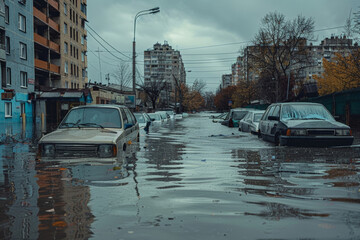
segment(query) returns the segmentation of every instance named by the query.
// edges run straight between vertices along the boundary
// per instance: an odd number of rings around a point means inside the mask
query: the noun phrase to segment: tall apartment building
[[[61,81],[60,68],[61,64],[60,41],[60,19],[59,2],[55,0],[33,0],[33,14],[34,28],[33,32],[34,36],[35,70],[35,89],[39,91],[61,86]]]
[[[87,31],[85,30],[86,12],[86,0],[71,0],[65,1],[60,5],[60,24],[61,32],[60,36],[61,56],[61,88],[68,88],[75,89],[84,88],[87,81],[87,43],[86,45]]]
[[[10,0],[0,0],[0,49],[1,75],[1,83],[0,118],[0,122],[10,123],[22,121],[22,114],[25,113],[27,121],[32,119],[32,103],[30,95],[34,92],[34,80],[35,76],[34,71],[33,30],[33,1],[20,0],[16,1]]]
[[[182,83],[186,83],[186,75],[184,66],[181,55],[179,51],[175,50],[165,41],[164,44],[157,43],[153,45],[153,49],[151,49],[144,51],[144,84],[146,85],[152,82],[166,83],[165,89],[161,92],[160,97],[160,106],[167,107],[173,107],[176,101],[176,81],[178,84]]]
[[[85,20],[86,22],[86,0],[63,0],[60,5],[58,0],[34,0],[34,36],[35,58],[35,74],[36,90],[45,90],[51,88],[84,88],[87,82],[86,39]]]

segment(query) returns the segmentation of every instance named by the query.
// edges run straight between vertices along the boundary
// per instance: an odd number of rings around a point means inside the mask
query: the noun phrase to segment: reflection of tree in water
[[[320,213],[312,212],[308,210],[290,207],[290,206],[283,204],[271,202],[247,202],[250,204],[260,205],[265,207],[266,210],[262,211],[258,213],[245,212],[245,215],[253,215],[266,218],[266,219],[273,220],[279,220],[283,218],[295,218],[304,219],[314,217],[328,217],[331,215],[327,213]]]
[[[175,176],[181,174],[175,171],[182,168],[182,161],[181,154],[182,156],[182,151],[185,147],[183,144],[172,142],[172,139],[166,138],[155,139],[153,138],[149,138],[144,142],[149,146],[151,146],[151,149],[147,149],[144,154],[144,156],[147,160],[146,163],[149,164],[148,169],[153,168],[157,170],[146,173],[150,176],[155,176],[147,180],[168,182],[173,181],[180,181],[183,179]]]
[[[36,168],[39,188],[38,206],[39,210],[38,216],[39,222],[39,239],[88,239],[91,235],[90,228],[94,218],[88,206],[90,198],[90,192],[89,187],[78,184],[74,185],[71,181],[72,177],[69,170],[66,168],[47,166],[43,163],[39,163]]]

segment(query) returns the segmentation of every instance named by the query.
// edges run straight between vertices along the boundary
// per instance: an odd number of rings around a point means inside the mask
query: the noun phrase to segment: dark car
[[[317,103],[295,102],[289,103],[279,103],[271,104],[266,110],[259,124],[259,136],[264,140],[273,142],[277,145],[315,146],[321,147],[324,146],[338,146],[351,145],[353,142],[353,138],[350,127],[346,125],[336,121],[326,108],[322,105]]]
[[[242,108],[236,108],[230,110],[223,121],[221,121],[221,124],[230,127],[239,127],[239,121],[244,118],[244,116],[252,109]]]

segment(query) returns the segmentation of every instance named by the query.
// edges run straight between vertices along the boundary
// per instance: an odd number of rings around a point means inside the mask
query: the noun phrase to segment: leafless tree
[[[202,81],[204,80],[199,79],[195,79],[195,82],[194,80],[191,90],[192,88],[192,92],[193,91],[199,92],[202,96],[203,95],[203,91],[206,86],[206,82]]]
[[[152,79],[154,80],[145,81],[144,83],[140,84],[136,84],[138,88],[139,88],[146,93],[147,97],[151,102],[152,106],[155,111],[156,107],[156,103],[161,93],[161,91],[165,89],[166,85],[166,81],[163,79]]]
[[[254,68],[258,69],[260,75],[265,76],[260,79],[260,87],[269,85],[261,82],[263,80],[272,79],[272,88],[270,92],[268,88],[264,89],[263,94],[275,92],[271,94],[276,98],[270,101],[279,101],[285,99],[287,89],[284,85],[283,81],[287,81],[289,74],[293,76],[298,74],[304,69],[308,67],[312,63],[310,52],[306,45],[306,41],[313,38],[314,22],[312,18],[306,18],[300,15],[292,20],[286,20],[284,14],[273,12],[267,14],[262,20],[262,25],[260,28],[253,41],[254,46],[249,53]]]
[[[129,66],[127,63],[123,62],[121,62],[117,67],[112,75],[116,80],[120,87],[120,90],[123,90],[124,87],[131,87],[132,81],[132,74],[130,71]]]

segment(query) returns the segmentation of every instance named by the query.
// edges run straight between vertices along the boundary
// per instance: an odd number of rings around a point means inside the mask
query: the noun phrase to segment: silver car
[[[134,141],[139,141],[139,126],[133,114],[127,107],[118,105],[91,105],[75,107],[70,110],[56,130],[42,137],[39,142],[39,156],[42,158],[59,159],[66,158],[85,158],[86,160],[97,159],[106,159],[110,158],[115,159]]]
[[[250,110],[245,116],[239,123],[239,131],[248,132],[252,133],[253,134],[258,134],[259,127],[259,122],[262,117],[265,111],[263,110]]]

